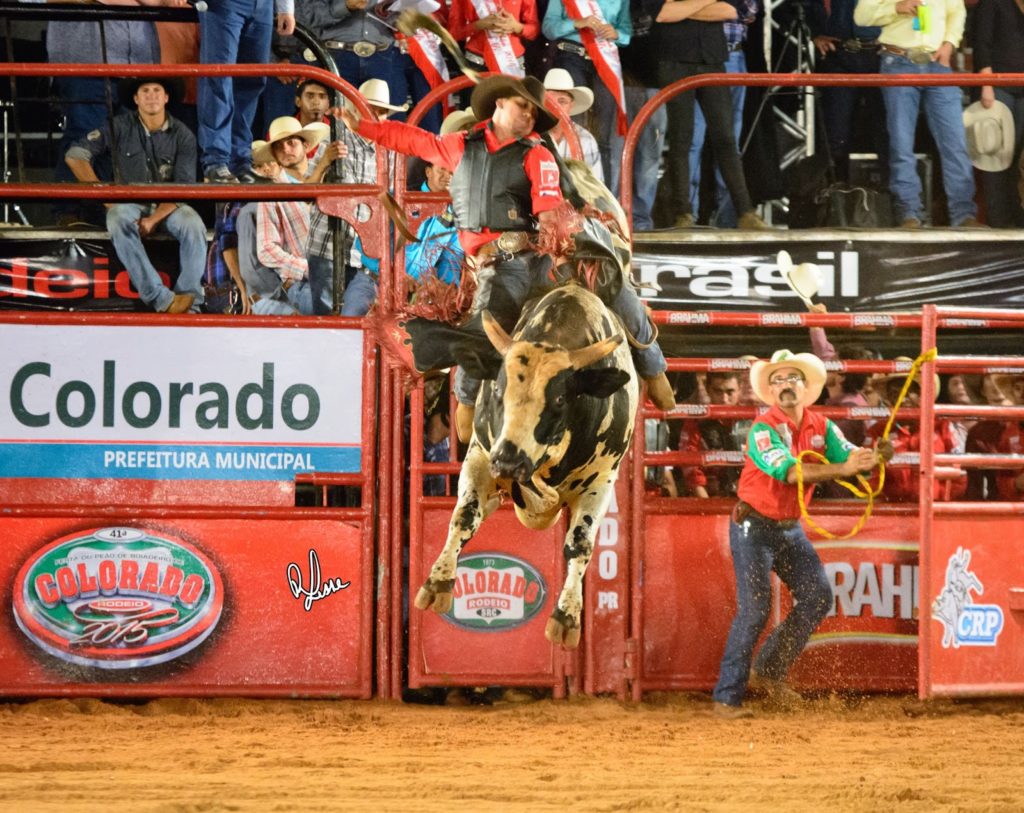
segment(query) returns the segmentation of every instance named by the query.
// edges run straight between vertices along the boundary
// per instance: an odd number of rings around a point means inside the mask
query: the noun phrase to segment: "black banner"
[[[634,243],[633,276],[644,285],[657,284],[659,291],[644,289],[641,294],[658,310],[713,310],[802,311],[806,307],[787,285],[775,262],[778,250],[787,249],[794,263],[814,262],[820,270],[821,287],[817,300],[826,304],[830,311],[917,311],[924,304],[970,307],[1024,308],[1024,237],[1018,233],[945,230],[941,231],[869,233],[861,237],[842,232],[827,232],[836,239],[822,239],[821,231],[805,240],[799,233],[784,232],[754,240],[735,239],[729,232],[710,232],[682,240],[664,235],[639,235]]]

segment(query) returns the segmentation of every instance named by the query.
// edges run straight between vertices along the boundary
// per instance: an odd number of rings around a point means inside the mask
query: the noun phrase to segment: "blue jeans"
[[[658,173],[667,127],[667,109],[663,106],[655,111],[640,136],[634,153],[632,207],[632,225],[635,230],[650,230],[654,228],[653,210],[658,184]],[[624,138],[617,135],[613,129],[609,137],[608,151],[610,158],[606,173],[607,184],[615,196],[619,197],[621,167]],[[643,105],[657,93],[656,89],[626,85],[625,96],[628,120],[632,122]]]
[[[332,48],[330,52],[335,60],[340,76],[356,88],[371,78],[383,79],[387,84],[391,104],[399,106],[407,101],[409,94],[407,70],[411,58],[401,52],[396,45],[367,57],[360,57],[352,51]],[[406,112],[393,112],[388,116],[389,120],[405,121]]]
[[[926,218],[921,195],[922,190],[914,150],[914,143],[919,112],[923,103],[929,129],[938,149],[951,224],[955,226],[978,213],[974,202],[975,188],[972,166],[968,157],[965,132],[962,120],[961,90],[957,87],[915,87],[882,87],[890,145],[890,188],[899,219],[916,218],[924,223]],[[950,74],[951,69],[933,61],[922,65],[915,64],[905,57],[883,52],[880,69],[880,74]]]
[[[360,269],[353,277],[345,288],[343,304],[340,312],[342,316],[366,316],[377,297],[377,282],[376,277]]]
[[[700,211],[701,155],[703,149],[706,130],[706,123],[702,108],[696,106],[694,113],[694,128],[690,153],[691,204],[693,213],[697,215]],[[737,224],[737,215],[720,170],[716,165],[715,171],[716,185],[717,211],[710,225],[722,228],[735,228]],[[746,86],[734,86],[729,89],[732,100],[734,134],[738,146],[741,138]],[[741,50],[730,52],[725,68],[726,73],[746,73],[746,54]]]
[[[832,591],[820,559],[798,523],[787,529],[775,523],[749,516],[742,524],[730,523],[730,546],[736,578],[737,607],[721,662],[719,679],[713,693],[714,701],[734,706],[741,705],[745,694],[754,647],[768,619],[771,606],[770,572],[774,570],[791,591],[795,604],[785,620],[768,636],[757,657],[754,671],[767,678],[779,681],[784,678],[814,630],[828,613],[833,601]]]
[[[148,257],[139,234],[138,221],[150,209],[133,202],[113,205],[107,212],[107,225],[117,256],[125,267],[143,302],[160,312],[166,310],[176,293],[192,293],[195,298],[193,308],[203,303],[204,298],[201,280],[205,270],[207,247],[205,226],[199,215],[187,205],[179,204],[176,210],[161,222],[159,229],[165,230],[177,239],[180,245],[180,269],[173,291],[166,287]]]
[[[234,171],[241,171],[251,164],[252,127],[259,99],[266,83],[266,77],[222,77],[200,78],[198,82],[198,140],[204,169],[224,164]],[[200,23],[200,62],[204,64],[268,63],[274,23],[274,0],[220,0],[209,4],[208,10],[198,15]]]

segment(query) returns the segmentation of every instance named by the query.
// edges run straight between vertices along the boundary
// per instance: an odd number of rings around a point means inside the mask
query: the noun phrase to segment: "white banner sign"
[[[260,480],[292,480],[296,474],[314,471],[348,472],[360,470],[362,398],[363,336],[362,331],[287,328],[120,326],[0,324],[0,477]]]

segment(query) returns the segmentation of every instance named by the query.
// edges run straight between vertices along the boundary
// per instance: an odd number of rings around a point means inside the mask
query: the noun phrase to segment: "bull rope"
[[[841,541],[850,539],[860,532],[872,514],[874,501],[882,492],[885,478],[885,460],[882,454],[877,452],[876,444],[876,456],[878,461],[879,475],[876,488],[872,489],[869,481],[862,473],[855,476],[861,487],[840,478],[834,481],[848,490],[858,499],[866,500],[865,511],[849,532],[841,536],[834,534],[823,528],[812,520],[804,498],[804,486],[802,461],[805,456],[826,464],[830,462],[824,455],[810,449],[800,452],[795,463],[799,506],[802,519],[820,536],[825,539]],[[933,347],[916,358],[913,362],[896,401],[892,409],[879,442],[887,442],[897,413],[900,408],[911,385],[917,376],[922,365],[937,358],[937,348]]]

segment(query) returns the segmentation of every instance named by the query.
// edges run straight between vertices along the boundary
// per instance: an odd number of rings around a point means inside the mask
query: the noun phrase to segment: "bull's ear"
[[[607,398],[623,387],[630,379],[630,374],[620,369],[610,367],[598,369],[590,368],[577,371],[573,374],[574,388],[577,394],[584,394],[599,398]]]
[[[491,343],[501,356],[505,355],[512,342],[509,336],[501,326],[487,310],[483,310],[481,314],[483,328]]]

